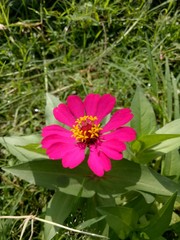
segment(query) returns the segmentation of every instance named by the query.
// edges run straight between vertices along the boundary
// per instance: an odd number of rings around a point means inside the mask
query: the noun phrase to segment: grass
[[[90,92],[94,92],[102,94],[108,92],[117,97],[118,106],[129,106],[137,84],[143,86],[147,96],[153,104],[160,126],[180,117],[179,108],[179,75],[180,46],[178,40],[180,35],[178,1],[126,1],[103,1],[99,0],[89,1],[59,1],[49,2],[44,0],[38,1],[31,0],[15,1],[2,0],[0,4],[0,23],[2,24],[0,32],[0,83],[1,97],[0,112],[1,136],[10,135],[21,135],[35,133],[39,133],[44,124],[45,91],[51,92],[64,101],[69,94],[77,94],[83,97]],[[0,200],[0,210],[2,215],[24,215],[32,213],[42,217],[46,205],[52,193],[28,184],[14,177],[1,173]],[[2,221],[0,228],[5,239],[19,239],[21,229],[19,223],[8,219],[2,230]],[[16,160],[3,148],[1,152],[0,166],[14,164]],[[33,239],[41,239],[42,224],[38,223],[35,227]],[[27,230],[24,240],[29,238],[30,225]],[[75,239],[70,236],[65,238],[63,236],[56,239]]]

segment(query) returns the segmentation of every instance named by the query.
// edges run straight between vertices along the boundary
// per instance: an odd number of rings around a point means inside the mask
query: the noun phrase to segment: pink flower
[[[98,176],[103,176],[105,171],[111,171],[111,163],[110,159],[117,160],[121,160],[123,157],[122,151],[126,150],[126,146],[124,142],[134,141],[136,137],[136,131],[130,127],[124,125],[130,121],[133,117],[131,110],[127,108],[121,109],[115,112],[107,123],[103,125],[102,121],[112,110],[116,101],[115,97],[114,97],[109,94],[105,94],[101,96],[97,94],[88,94],[83,102],[79,96],[72,95],[67,98],[67,103],[59,104],[53,111],[55,118],[61,123],[66,125],[68,127],[65,128],[59,125],[52,125],[44,127],[42,131],[43,140],[42,141],[42,147],[46,149],[46,152],[50,159],[56,160],[61,159],[63,167],[73,169],[83,162],[85,158],[87,150],[89,150],[89,154],[87,162],[90,169]]]

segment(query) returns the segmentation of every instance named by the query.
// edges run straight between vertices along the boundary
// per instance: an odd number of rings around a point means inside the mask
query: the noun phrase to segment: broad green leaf
[[[154,201],[155,200],[153,196],[146,193],[139,194],[141,193],[136,192],[136,194],[132,200],[127,200],[127,204],[125,206],[130,208],[134,208],[133,209],[138,215],[138,217],[140,217],[146,213],[151,206]],[[147,204],[147,202],[143,195],[146,195],[146,199],[148,194],[148,200],[151,199],[149,204],[148,202]]]
[[[76,227],[76,229],[81,230],[82,230],[89,227],[94,224],[104,219],[106,217],[104,216],[100,216],[102,217],[97,217],[90,219],[89,219],[85,221],[82,222],[84,223],[82,223]]]
[[[140,151],[142,147],[142,142],[139,140],[137,139],[131,143],[131,148],[133,152],[133,153],[137,154],[139,151],[140,153]]]
[[[44,159],[40,159],[40,160],[30,162],[23,164],[18,165],[11,168],[3,168],[5,169],[9,172],[31,183],[41,186],[47,187],[48,189],[52,189],[59,190],[65,193],[77,196],[81,193],[82,195],[80,196],[90,197],[95,194],[93,190],[86,190],[83,186],[84,181],[85,177],[89,174],[89,171],[85,168],[80,167],[73,170],[66,169],[61,166],[61,162],[60,161],[56,161]]]
[[[100,200],[103,198],[101,198],[96,195],[97,196],[95,196],[91,198],[82,198],[79,205],[80,209],[84,211],[81,212],[81,219],[83,219],[82,223],[80,223],[77,227],[76,225],[76,229],[81,230],[87,228],[87,231],[93,232],[97,232],[97,228],[99,234],[104,236],[108,238],[108,232],[106,228],[106,224],[105,217],[100,215],[97,211],[96,209],[98,205],[102,206],[100,202],[99,204],[99,198]],[[109,202],[109,198],[104,200],[108,200]]]
[[[180,236],[180,221],[177,221],[177,222],[171,225],[170,228],[171,229],[176,232],[176,234]]]
[[[46,125],[55,124],[59,124],[59,123],[54,117],[53,113],[53,109],[59,105],[60,104],[60,100],[56,97],[53,95],[49,93],[46,93],[46,104],[45,113],[46,121]]]
[[[118,161],[112,161],[113,165],[111,172],[106,173],[104,177],[98,177],[93,175],[91,171],[87,168],[86,163],[81,165],[74,169],[64,169],[61,165],[60,161],[45,160],[41,159],[10,167],[6,167],[2,169],[17,176],[31,183],[46,187],[50,189],[56,189],[65,193],[77,196],[80,194],[84,197],[92,197],[95,193],[103,197],[108,198],[112,196],[117,196],[129,190],[139,191],[143,191],[152,194],[157,194],[167,196],[171,196],[176,190],[178,193],[179,198],[180,196],[180,186],[169,179],[161,175],[145,166],[142,166],[131,161],[126,160]]]
[[[44,155],[47,156],[46,153],[45,148],[44,150],[41,146],[41,144],[40,144],[32,143],[34,144],[30,144],[23,146],[20,147],[29,151],[41,154],[44,156]]]
[[[180,136],[179,138],[180,130],[180,119],[177,119],[167,124],[163,127],[156,131],[156,134],[142,136],[138,138],[135,142],[132,143],[132,150],[134,151],[135,155],[136,156],[132,159],[135,161],[139,163],[147,163],[152,160],[156,158],[165,154],[174,150],[180,146]]]
[[[168,227],[171,220],[171,218],[175,201],[176,199],[176,193],[174,193],[169,199],[165,205],[159,210],[158,214],[155,215],[153,219],[152,218],[148,226],[143,229],[142,232],[144,232],[148,235],[150,239],[155,239],[161,236],[165,231]]]
[[[148,135],[140,137],[139,139],[132,143],[132,149],[135,149],[135,158],[134,156],[133,160],[139,163],[147,163],[152,160],[159,156],[163,155],[164,153],[163,149],[160,149],[157,151],[154,150],[155,146],[157,149],[159,145],[160,144],[170,139],[178,139],[180,138],[180,134],[155,134],[151,135]],[[139,148],[138,150],[140,151],[137,151],[137,146],[136,141],[138,144]],[[174,146],[171,146],[171,148],[174,148]],[[179,144],[180,146],[180,141]],[[166,150],[167,152],[167,149]]]
[[[176,138],[164,141],[158,145],[152,148],[152,151],[157,152],[164,154],[176,149],[180,146],[180,137],[178,137]]]
[[[167,140],[152,148],[153,151],[164,152],[162,153],[167,153],[179,147],[180,145],[180,136],[179,138],[171,139]],[[163,127],[156,131],[157,134],[180,134],[180,119],[177,119],[167,124]]]
[[[141,142],[141,147],[140,151],[143,151],[149,148],[153,148],[152,147],[157,145],[163,142],[163,141],[175,138],[180,138],[180,134],[152,134],[154,135],[149,135],[143,136],[137,140]]]
[[[45,219],[46,220],[61,224],[63,224],[65,220],[73,209],[76,203],[77,199],[77,197],[57,191],[52,198],[47,207],[47,209]],[[44,228],[44,240],[51,240],[56,234],[60,229],[57,227],[45,223]]]
[[[166,155],[162,163],[162,171],[163,175],[168,176],[172,176],[172,177],[177,179],[177,181],[180,177],[180,155],[178,150],[177,149],[175,150],[170,152],[166,154]]]
[[[41,139],[40,135],[31,135],[27,136],[20,136],[22,137],[17,136],[5,137],[0,137],[0,142],[11,154],[15,156],[21,161],[30,161],[33,159],[42,158],[40,157],[46,158],[48,158],[47,157],[37,152],[34,152],[30,151],[27,149],[22,148],[22,146],[25,146],[31,144],[40,144]]]
[[[177,119],[167,124],[161,128],[156,131],[157,134],[180,134],[180,119]]]
[[[129,235],[137,226],[138,219],[138,215],[136,213],[133,208],[131,208],[120,206],[117,206],[113,207],[105,207],[97,208],[98,211],[104,216],[106,216],[107,223],[108,223],[110,227],[114,230],[120,239],[126,239]]]
[[[148,193],[142,192],[140,191],[141,194],[145,200],[147,204],[152,204],[150,203],[154,202],[155,198],[154,196]]]
[[[136,130],[137,134],[138,137],[149,134],[155,132],[156,128],[156,120],[154,112],[152,107],[150,103],[144,95],[140,87],[137,87],[134,98],[133,98],[131,106],[132,111],[134,115],[134,117],[132,121],[131,122],[131,127],[132,127]]]

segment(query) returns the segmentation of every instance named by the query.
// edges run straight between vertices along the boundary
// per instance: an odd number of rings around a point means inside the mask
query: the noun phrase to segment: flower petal
[[[50,159],[54,160],[63,158],[64,156],[70,152],[71,152],[75,151],[74,152],[81,150],[85,151],[85,145],[84,147],[77,145],[79,144],[72,143],[68,143],[56,142],[47,149],[47,152],[46,152]]]
[[[98,123],[100,123],[102,119],[110,113],[114,107],[114,106],[116,102],[116,98],[112,96],[109,94],[104,94],[100,99],[98,102],[97,108],[96,115],[98,118],[97,124]]]
[[[61,126],[54,124],[55,125],[50,125],[43,128],[42,131],[42,136],[44,137],[55,134],[58,135],[65,137],[70,137],[72,135],[72,131],[71,133],[70,131],[66,129]]]
[[[102,177],[104,174],[104,168],[101,162],[100,157],[98,154],[97,149],[96,151],[95,147],[91,147],[90,152],[90,154],[88,160],[88,164],[89,168],[93,171],[93,173],[100,177]]]
[[[85,109],[86,113],[86,115],[96,116],[97,106],[99,101],[101,97],[99,94],[88,94],[85,99],[84,102]]]
[[[100,155],[101,163],[105,171],[110,171],[111,169],[111,162],[109,158],[102,152],[100,152]]]
[[[114,160],[121,160],[123,158],[123,154],[113,149],[109,148],[103,148],[103,151],[107,156],[108,157]]]
[[[126,150],[126,145],[122,142],[117,139],[110,139],[110,140],[102,142],[103,143],[99,146],[99,150],[100,148],[103,152],[104,150],[105,149],[112,149],[118,152],[121,152]]]
[[[104,152],[102,153],[106,154],[106,156],[115,160],[119,160],[123,158],[122,152],[121,154],[120,152],[125,150],[126,149],[126,145],[122,142],[121,142],[116,139],[114,141],[113,139],[108,141],[102,142],[102,143],[98,148],[98,150]]]
[[[128,127],[123,127],[110,133],[102,135],[103,139],[105,140],[116,139],[120,141],[127,142],[132,141],[136,139],[136,132],[133,128],[126,126]]]
[[[132,119],[134,115],[132,114],[130,109],[126,108],[122,109],[121,109],[115,112],[112,116],[108,123],[104,126],[102,132],[105,132],[110,131],[116,129],[127,123]]]
[[[80,97],[75,95],[72,95],[68,97],[67,100],[67,105],[69,108],[69,109],[73,115],[77,118],[78,118],[85,115],[85,110],[83,102]]]
[[[53,112],[55,117],[58,121],[67,125],[71,127],[72,127],[75,122],[76,119],[75,118],[70,111],[67,105],[65,104],[59,104],[58,107],[54,108]]]
[[[49,157],[49,158],[53,160],[57,160],[61,159],[63,154],[62,147],[63,144],[61,143],[55,143],[49,147],[46,152],[46,153]]]
[[[81,164],[85,157],[85,150],[76,145],[76,147],[75,147],[65,154],[62,159],[62,163],[63,167],[72,169],[73,168],[74,168]]]
[[[71,143],[69,144],[75,143],[75,139],[72,137],[64,137],[59,135],[53,134],[55,135],[50,135],[46,137],[41,141],[42,147],[43,148],[47,149],[48,148],[52,145],[56,143]]]

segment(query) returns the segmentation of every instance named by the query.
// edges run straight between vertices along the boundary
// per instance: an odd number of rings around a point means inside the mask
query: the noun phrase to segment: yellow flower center
[[[73,132],[73,135],[71,136],[75,137],[78,142],[82,142],[88,144],[92,144],[96,141],[99,136],[99,131],[103,129],[100,126],[100,124],[96,124],[94,123],[97,119],[97,117],[95,116],[85,116],[78,118],[75,123],[77,124],[72,126],[74,127],[70,130]]]

